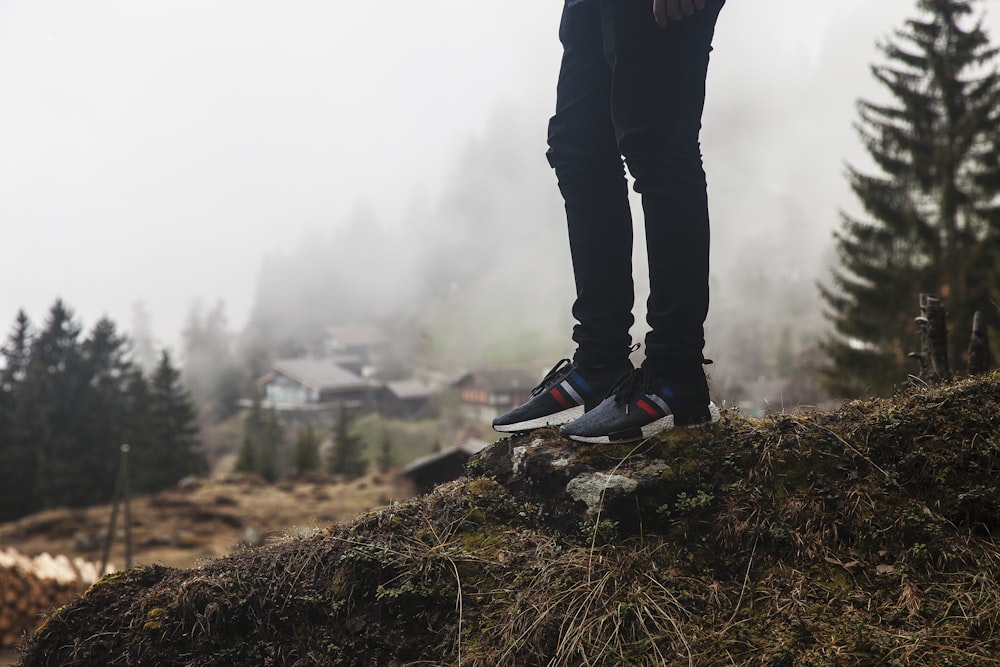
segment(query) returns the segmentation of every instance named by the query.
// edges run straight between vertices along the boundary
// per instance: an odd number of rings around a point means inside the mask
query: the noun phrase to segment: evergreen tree
[[[278,452],[283,443],[283,435],[276,412],[273,407],[263,413],[263,417],[258,434],[257,459],[257,471],[267,482],[275,482],[279,476]]]
[[[2,364],[0,368],[0,521],[14,519],[37,508],[37,500],[35,492],[35,457],[31,441],[16,416],[21,404],[21,389],[30,359],[31,327],[28,317],[22,309],[18,314],[11,332],[5,344],[0,349]]]
[[[914,320],[919,292],[944,297],[951,315],[951,358],[957,363],[968,344],[974,310],[982,310],[994,327],[998,323],[997,310],[991,303],[1000,288],[1000,273],[995,260],[1000,241],[1000,83],[994,63],[997,53],[979,21],[970,22],[977,0],[919,0],[920,18],[910,20],[881,49],[889,63],[872,67],[873,74],[891,95],[891,103],[859,102],[859,135],[881,173],[873,176],[849,166],[848,179],[869,220],[843,215],[836,241],[841,267],[834,270],[832,284],[821,288],[835,332],[823,346],[834,364],[824,376],[829,390],[839,396],[855,396],[864,392],[887,393],[916,368],[906,354],[920,349]]]
[[[162,351],[157,365],[148,384],[148,404],[147,431],[150,436],[142,453],[133,447],[136,457],[136,490],[155,491],[174,485],[186,476],[207,473],[208,466],[198,438],[197,412],[188,392],[182,383],[180,371],[174,367],[168,351]],[[141,399],[141,388],[137,383],[133,387],[133,397],[137,404]]]
[[[183,342],[183,362],[185,382],[197,404],[205,408],[207,414],[218,421],[235,413],[242,388],[242,375],[233,352],[233,336],[228,329],[224,305],[220,300],[206,315],[202,311],[201,305],[197,303],[192,306],[182,334]]]
[[[25,377],[28,363],[30,359],[31,329],[30,319],[22,309],[17,315],[11,332],[6,343],[0,349],[0,357],[3,365],[0,369],[0,418],[7,412],[14,399],[18,387]]]
[[[242,443],[233,469],[238,472],[251,473],[255,473],[257,464],[254,443],[249,432],[245,427]]]
[[[319,470],[320,466],[320,439],[312,425],[307,425],[299,430],[293,455],[293,466],[298,472],[313,471]]]
[[[264,410],[258,397],[256,397],[244,421],[244,441],[236,463],[236,470],[243,472],[253,472],[272,482],[276,480],[279,474],[278,463],[278,453],[283,445],[283,433],[276,413],[273,408]]]
[[[395,457],[392,439],[387,429],[383,429],[378,452],[377,463],[378,469],[383,472],[389,470],[395,462]]]
[[[81,330],[71,311],[60,299],[50,309],[44,327],[33,340],[16,416],[17,425],[30,440],[35,453],[37,502],[42,507],[62,506],[79,499],[78,486],[81,474],[77,464],[78,449],[77,419],[81,397],[85,395],[89,382],[81,370],[82,360],[79,337]]]
[[[80,347],[80,359],[77,372],[81,389],[71,418],[75,435],[74,451],[66,453],[66,461],[76,469],[75,484],[61,487],[59,504],[74,506],[90,504],[108,499],[112,496],[116,481],[120,459],[120,446],[131,439],[127,397],[129,379],[135,368],[128,357],[128,344],[113,322],[105,317],[98,321]]]
[[[156,350],[157,346],[152,332],[151,317],[144,302],[137,301],[132,304],[132,318],[129,336],[132,342],[132,359],[145,373],[152,374],[159,361]]]
[[[363,443],[361,439],[352,432],[352,421],[345,405],[341,404],[339,410],[334,432],[334,443],[328,463],[328,472],[332,475],[337,475],[352,479],[362,476],[366,472],[367,464],[362,455]]]

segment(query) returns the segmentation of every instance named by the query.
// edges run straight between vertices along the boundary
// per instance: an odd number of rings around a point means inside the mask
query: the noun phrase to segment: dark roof
[[[458,381],[462,384],[474,377],[482,385],[494,391],[514,391],[529,392],[538,384],[540,377],[535,373],[522,369],[488,369],[470,372]]]
[[[393,381],[385,383],[386,388],[395,396],[400,399],[411,399],[426,398],[432,395],[432,391],[430,387],[421,381],[414,379],[407,379],[409,380]]]
[[[320,359],[303,358],[295,359],[278,360],[273,363],[274,372],[284,375],[307,387],[320,391],[365,388],[372,386],[366,380],[328,359]]]
[[[439,460],[445,459],[460,453],[470,457],[479,452],[489,445],[487,442],[476,439],[470,439],[458,444],[438,452],[415,459],[404,468],[404,474],[408,474],[425,466]]]

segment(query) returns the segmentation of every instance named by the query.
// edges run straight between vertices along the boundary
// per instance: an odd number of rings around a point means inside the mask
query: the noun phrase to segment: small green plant
[[[618,538],[619,521],[603,520],[596,523],[587,521],[580,522],[579,527],[580,536],[587,542],[599,546],[614,544]]]
[[[679,517],[696,513],[696,512],[709,506],[714,500],[715,496],[701,489],[700,489],[692,496],[688,496],[687,492],[682,492],[675,498],[673,510],[668,504],[661,505],[657,510],[657,514],[664,517]]]

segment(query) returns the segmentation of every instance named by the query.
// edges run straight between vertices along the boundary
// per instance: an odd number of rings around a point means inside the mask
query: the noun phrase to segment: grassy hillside
[[[28,645],[22,665],[754,665],[1000,665],[1000,550],[993,536],[1000,522],[1000,374],[947,386],[912,390],[893,399],[849,403],[836,412],[749,420],[730,415],[714,428],[676,432],[635,447],[572,447],[550,430],[500,441],[471,467],[476,476],[441,487],[433,494],[366,514],[355,521],[217,559],[193,570],[149,566],[108,576],[50,618]],[[604,480],[604,494],[582,494],[583,480]]]

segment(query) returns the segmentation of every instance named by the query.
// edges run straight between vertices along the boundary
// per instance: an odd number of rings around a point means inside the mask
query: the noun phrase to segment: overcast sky
[[[64,298],[88,327],[105,313],[127,330],[134,301],[144,301],[159,338],[173,343],[192,300],[224,300],[234,329],[242,326],[252,303],[255,278],[265,253],[297,244],[305,230],[334,226],[365,205],[389,228],[416,196],[432,199],[442,190],[464,145],[485,128],[490,112],[502,104],[537,124],[538,142],[524,147],[543,160],[545,124],[552,109],[560,49],[556,36],[561,4],[558,0],[382,0],[362,3],[343,0],[0,0],[0,330],[5,335],[20,307],[39,324],[56,296]],[[712,66],[704,140],[710,180],[719,161],[743,166],[740,188],[756,194],[721,204],[723,215],[747,217],[740,234],[752,236],[776,198],[792,195],[809,208],[818,237],[828,238],[839,209],[851,205],[842,177],[844,162],[862,159],[851,129],[856,98],[878,94],[866,66],[877,59],[874,43],[914,13],[915,0],[731,0],[720,17]],[[1000,36],[1000,2],[984,3],[992,37]]]

